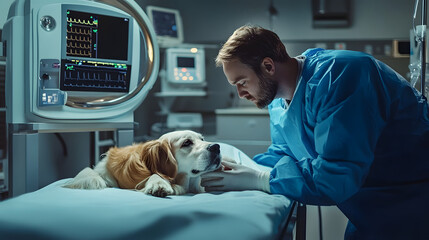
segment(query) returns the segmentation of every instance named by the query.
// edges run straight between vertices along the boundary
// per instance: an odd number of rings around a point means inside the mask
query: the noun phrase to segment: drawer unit
[[[251,157],[252,157],[256,154],[261,153],[266,151],[271,142],[270,137],[270,124],[268,111],[266,109],[248,108],[232,108],[228,109],[216,109],[216,127],[217,131],[216,138],[219,141],[233,145],[241,150]]]

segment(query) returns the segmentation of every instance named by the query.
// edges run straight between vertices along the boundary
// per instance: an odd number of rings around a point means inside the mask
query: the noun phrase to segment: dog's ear
[[[154,140],[145,143],[141,156],[141,160],[145,163],[149,170],[153,173],[159,174],[162,177],[172,182],[176,176],[178,171],[178,167],[177,162],[172,153],[171,148],[167,140]]]
[[[148,177],[152,174],[147,167],[140,161],[141,144],[134,144],[134,145],[123,147],[114,147],[110,148],[107,154],[108,158],[106,167],[116,180],[121,188],[132,189],[136,186],[135,185],[143,179]]]

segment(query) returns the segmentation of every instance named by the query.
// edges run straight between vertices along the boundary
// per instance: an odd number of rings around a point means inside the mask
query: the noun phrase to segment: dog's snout
[[[210,144],[207,149],[211,152],[216,153],[220,153],[220,145],[218,144]]]

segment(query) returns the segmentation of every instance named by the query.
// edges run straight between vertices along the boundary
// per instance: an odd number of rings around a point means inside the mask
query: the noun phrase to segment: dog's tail
[[[75,189],[99,189],[106,188],[107,186],[106,181],[101,177],[99,173],[88,167],[78,173],[77,176],[65,184],[63,187]]]

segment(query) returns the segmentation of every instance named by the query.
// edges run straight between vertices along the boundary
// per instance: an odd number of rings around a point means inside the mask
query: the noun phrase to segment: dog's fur
[[[205,191],[200,185],[201,180],[200,175],[206,172],[213,171],[219,168],[221,161],[220,148],[218,144],[211,143],[204,140],[201,134],[187,130],[182,131],[175,131],[162,135],[159,139],[120,148],[114,147],[109,150],[101,161],[96,165],[94,169],[88,168],[83,169],[76,177],[64,185],[63,187],[79,189],[100,189],[108,187],[117,187],[125,189],[132,189],[156,196],[164,197],[168,195],[178,195],[190,192],[197,193]]]

